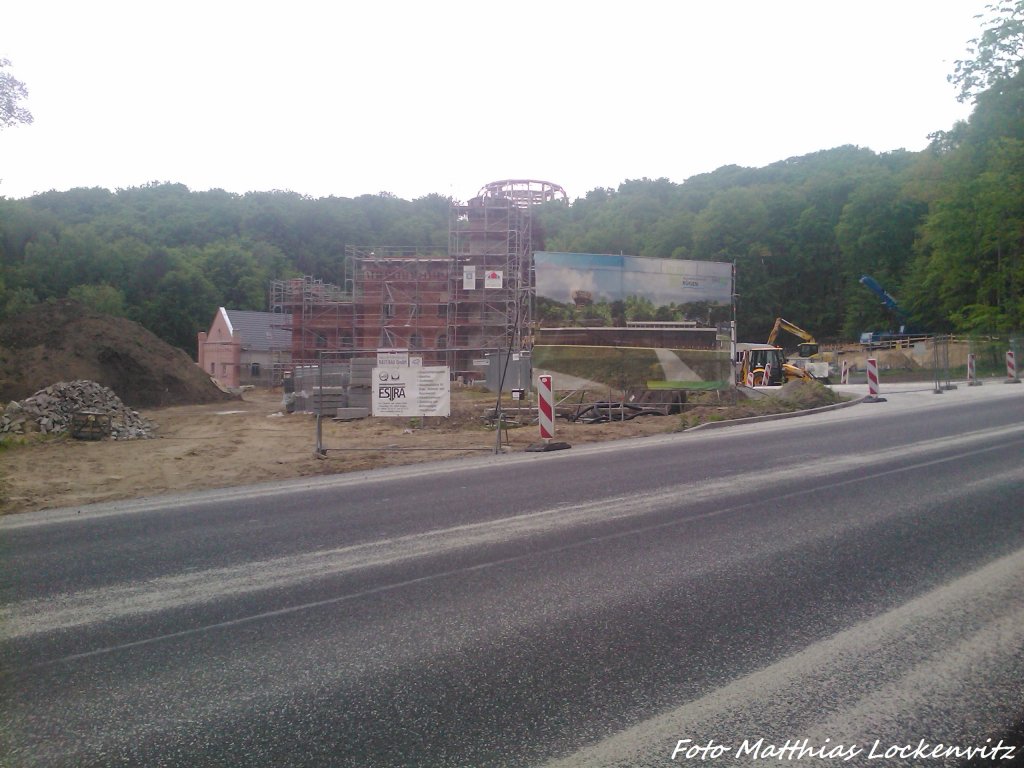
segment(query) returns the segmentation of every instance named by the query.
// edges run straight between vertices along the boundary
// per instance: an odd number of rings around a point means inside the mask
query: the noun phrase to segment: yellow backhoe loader
[[[779,386],[790,380],[786,367],[784,354],[782,349],[773,345],[750,343],[737,343],[737,383],[746,386]],[[797,377],[804,377],[797,372]]]

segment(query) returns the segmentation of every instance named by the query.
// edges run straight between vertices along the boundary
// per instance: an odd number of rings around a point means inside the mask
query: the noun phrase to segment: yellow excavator
[[[777,317],[766,343],[774,346],[780,332],[785,331],[802,340],[797,347],[798,358],[793,360],[787,360],[784,366],[787,380],[793,380],[798,378],[827,380],[829,373],[829,365],[827,361],[807,359],[819,354],[819,345],[811,334],[786,319]]]
[[[802,359],[818,353],[819,345],[811,334],[785,319],[778,317],[775,321],[774,325],[768,337],[767,344],[774,345],[781,331],[786,331],[800,338],[802,342],[798,347],[798,354]]]
[[[829,374],[829,362],[807,359],[818,354],[820,347],[812,335],[784,318],[778,317],[765,344],[741,343],[736,344],[739,367],[737,380],[740,385],[767,386],[777,386],[790,381],[818,379],[827,381]],[[782,330],[801,338],[798,348],[798,358],[790,360],[786,358],[784,351],[775,343]],[[765,370],[769,373],[766,379]]]

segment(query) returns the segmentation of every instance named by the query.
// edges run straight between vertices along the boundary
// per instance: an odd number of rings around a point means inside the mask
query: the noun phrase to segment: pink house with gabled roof
[[[274,365],[290,359],[291,333],[285,329],[290,325],[290,315],[278,313],[232,310],[220,306],[207,332],[198,334],[198,364],[207,373],[226,387],[237,387],[248,384],[270,386],[274,383]]]

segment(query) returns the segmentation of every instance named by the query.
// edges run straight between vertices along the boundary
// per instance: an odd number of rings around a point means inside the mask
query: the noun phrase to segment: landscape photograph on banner
[[[730,320],[732,300],[732,267],[730,263],[640,257],[624,255],[547,252],[538,252],[533,255],[536,283],[536,320],[544,327],[573,326],[625,326],[627,322],[650,321],[688,321],[707,326]]]
[[[733,383],[728,328],[732,318],[733,266],[729,263],[650,258],[624,255],[538,252],[534,254],[535,282],[535,342],[532,359],[536,369],[555,374],[559,387],[590,389],[672,389],[685,390],[726,389]]]

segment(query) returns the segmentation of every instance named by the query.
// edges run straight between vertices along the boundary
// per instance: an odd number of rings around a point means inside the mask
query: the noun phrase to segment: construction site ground
[[[315,416],[283,411],[281,393],[254,390],[233,401],[139,410],[157,424],[156,439],[121,441],[78,441],[65,436],[28,435],[0,443],[0,512],[8,513],[144,497],[171,492],[228,487],[453,458],[494,451],[498,440],[494,428],[485,423],[484,414],[496,404],[494,394],[458,389],[452,392],[452,417],[416,419],[373,418],[346,422],[323,421],[323,445],[328,449],[326,458],[316,458]],[[822,387],[797,388],[789,384],[786,401],[776,397],[753,400],[710,397],[705,404],[688,409],[684,415],[642,416],[631,420],[588,424],[557,420],[556,439],[572,445],[674,432],[700,423],[824,405],[832,394]],[[519,416],[524,425],[502,431],[502,450],[521,451],[540,441],[538,428],[524,410]],[[516,406],[507,399],[502,402],[513,422],[517,419]]]

